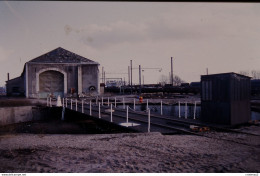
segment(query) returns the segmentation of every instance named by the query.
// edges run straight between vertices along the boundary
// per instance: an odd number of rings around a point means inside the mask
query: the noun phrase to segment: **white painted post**
[[[57,97],[57,101],[56,105],[57,107],[61,107],[62,106],[61,97],[59,96]]]
[[[84,101],[82,99],[82,113],[84,113]]]
[[[180,105],[180,101],[178,102],[179,108],[179,118],[181,118]]]
[[[108,98],[108,107],[109,105],[109,96]]]
[[[135,97],[134,99],[134,112],[135,110]]]
[[[76,100],[76,112],[77,110],[77,98]]]
[[[162,99],[161,102],[161,115],[163,115],[162,106]]]
[[[103,105],[103,96],[102,98],[102,107]]]
[[[101,112],[100,105],[100,101],[99,103],[99,118],[101,118]]]
[[[67,97],[66,99],[66,108],[67,106]]]
[[[129,108],[127,104],[126,115],[127,119],[126,117],[126,123],[128,123],[128,108]]]
[[[72,109],[72,97],[71,99],[71,111]]]
[[[187,101],[185,104],[185,117],[187,120]]]
[[[90,117],[92,115],[92,111],[91,107],[92,109],[91,101],[90,99],[90,109],[89,107],[90,111],[89,113]]]
[[[115,98],[115,108],[116,106],[116,96]]]
[[[196,100],[194,103],[194,120],[196,117]]]
[[[113,122],[112,117],[112,103],[111,105],[111,110],[110,108],[111,112],[111,122]]]
[[[146,109],[147,111],[149,107],[148,104],[148,98],[147,101],[147,105]]]
[[[148,132],[150,132],[150,109],[148,109]]]
[[[49,105],[49,100],[47,96],[47,108]]]
[[[123,109],[125,109],[125,102],[123,97]]]

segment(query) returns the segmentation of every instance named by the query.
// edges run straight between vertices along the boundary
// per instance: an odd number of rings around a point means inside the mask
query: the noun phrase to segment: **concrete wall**
[[[24,84],[24,80],[23,76],[22,76],[9,80],[7,84],[6,85],[6,91],[8,96],[16,95],[20,96],[21,95],[25,95]],[[18,92],[14,92],[14,90],[15,86],[17,90],[16,91]]]
[[[29,121],[33,120],[32,106],[26,106],[22,107],[8,107],[0,108],[0,126],[16,123]]]
[[[94,86],[96,88],[94,92],[97,93],[99,93],[99,86],[100,88],[99,81],[99,73],[98,66],[96,65],[83,65],[82,68],[82,85],[83,83],[82,91],[86,93],[87,93],[91,92],[89,90],[90,86]]]
[[[37,81],[36,76],[41,70],[48,69],[54,69],[61,72],[65,73],[67,77],[67,93],[69,93],[71,87],[74,86],[75,89],[75,82],[77,82],[77,78],[75,73],[74,72],[73,66],[74,65],[70,66],[63,64],[46,64],[40,63],[42,64],[36,63],[28,63],[28,96],[31,98],[38,98],[37,85]],[[65,90],[66,90],[65,86],[64,89]]]
[[[31,98],[38,98],[38,93],[36,88],[37,84],[36,73],[37,73],[44,69],[56,69],[61,71],[66,74],[67,80],[67,93],[71,93],[71,88],[74,88],[76,92],[81,93],[83,92],[88,93],[89,91],[89,87],[91,86],[95,86],[96,88],[96,93],[100,92],[99,91],[99,76],[98,65],[77,64],[73,63],[69,64],[58,64],[52,63],[54,64],[34,63],[28,63],[28,92],[28,96]],[[82,80],[79,81],[78,78],[79,73],[78,72],[78,67],[81,67],[82,76],[81,77]],[[77,86],[81,85],[82,87],[80,88]],[[64,90],[66,89],[64,86]]]
[[[8,125],[11,124],[24,122],[41,120],[44,119],[51,117],[51,114],[53,114],[53,112],[51,112],[49,108],[42,108],[30,106],[20,106],[18,107],[8,107],[0,108],[0,126]]]
[[[90,93],[89,89],[92,85],[97,89],[91,93],[99,94],[100,87],[99,84],[99,72],[98,65],[95,65],[71,63],[62,64],[58,63],[32,63],[28,62],[28,79],[29,80],[25,81],[24,77],[18,77],[12,80],[8,81],[7,88],[8,93],[12,93],[12,87],[19,87],[19,90],[25,93],[26,82],[28,85],[28,98],[39,98],[39,76],[42,72],[50,70],[58,71],[64,75],[64,95],[70,94],[72,87],[76,93]]]

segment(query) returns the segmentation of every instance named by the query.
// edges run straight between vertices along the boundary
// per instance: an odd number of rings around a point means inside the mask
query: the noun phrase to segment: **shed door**
[[[48,96],[46,95],[51,93],[55,95],[56,96],[61,95],[59,96],[63,96],[64,88],[64,75],[61,73],[57,71],[55,71],[49,70],[51,71],[46,71],[40,74],[39,77],[39,84],[40,98],[41,96],[43,98]]]

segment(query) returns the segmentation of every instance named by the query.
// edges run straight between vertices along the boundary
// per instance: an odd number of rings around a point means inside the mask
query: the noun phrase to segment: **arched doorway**
[[[48,94],[52,94],[56,97],[60,95],[62,98],[64,95],[64,76],[61,72],[52,70],[47,70],[49,71],[45,71],[39,74],[39,97],[42,98],[46,98]]]

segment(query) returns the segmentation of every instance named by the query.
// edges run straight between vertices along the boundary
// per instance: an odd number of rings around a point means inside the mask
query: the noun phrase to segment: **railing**
[[[101,103],[100,101],[98,97],[96,99],[95,105],[93,104],[91,99],[88,104],[87,101],[82,99],[81,102],[81,112],[84,113],[84,107],[89,104],[89,115],[92,116],[92,106],[98,106],[98,118],[101,118],[101,107],[105,107],[104,102],[104,97],[101,97]],[[134,98],[132,99],[133,105],[133,110],[129,105],[125,106],[126,102],[125,103],[125,98],[122,98],[123,109],[126,109],[126,122],[128,125],[129,121],[129,110],[135,112],[136,112],[136,99]],[[117,105],[117,100],[119,100],[116,96],[114,99],[114,105],[111,100],[108,96],[107,99],[107,107],[111,106],[110,107],[110,122],[113,122],[113,106],[120,109]],[[64,119],[64,113],[65,109],[64,108],[68,108],[68,98],[63,98],[61,104],[61,100],[59,97],[57,100],[56,106],[61,106],[63,107],[63,114],[62,118]],[[143,112],[147,112],[148,118],[148,132],[150,132],[150,120],[151,110],[149,107],[149,101],[147,98],[146,103],[146,110]],[[185,113],[184,118],[187,119],[187,102],[182,102],[178,101],[178,110],[179,118],[181,118],[181,111],[180,104],[185,104]],[[71,97],[70,102],[70,109],[73,110],[73,105],[75,105],[75,111],[78,111],[78,105],[80,102],[76,99],[73,100]],[[48,97],[47,100],[47,105],[48,107],[52,107],[54,102],[53,103],[52,98]],[[194,104],[193,119],[196,119],[196,108],[198,101],[195,101]],[[160,114],[162,117],[163,113],[163,105],[165,104],[161,99],[160,104]],[[131,105],[131,100],[130,103]]]

